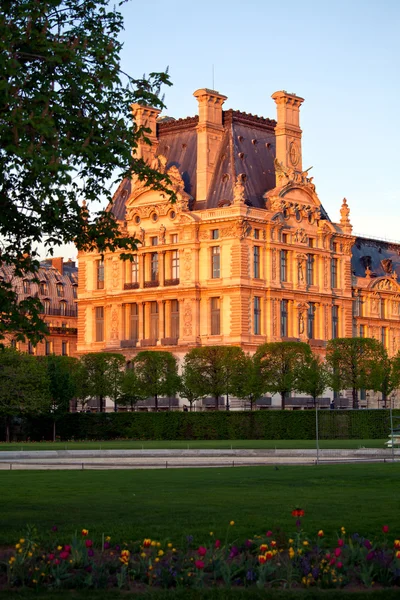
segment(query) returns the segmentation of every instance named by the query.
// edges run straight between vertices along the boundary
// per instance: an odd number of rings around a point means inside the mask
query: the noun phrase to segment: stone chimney
[[[151,164],[152,161],[157,154],[158,142],[156,131],[156,124],[157,118],[161,111],[155,108],[136,103],[131,105],[134,120],[137,127],[143,127],[151,129],[151,133],[145,134],[145,137],[149,139],[152,145],[146,144],[142,138],[139,142],[137,148],[133,149],[133,152],[136,158],[142,158],[147,164]]]
[[[299,116],[300,107],[304,100],[294,94],[290,94],[285,91],[279,91],[271,95],[277,106],[277,124],[275,128],[276,144],[276,160],[286,168],[294,169],[297,171],[302,171],[302,154],[301,141],[302,131],[299,124]]]
[[[62,276],[63,274],[63,258],[61,257],[52,258],[50,259],[53,267],[59,271]]]
[[[223,137],[222,110],[222,106],[227,98],[215,91],[203,88],[194,92],[194,95],[198,101],[199,109],[199,120],[197,128],[197,175],[196,200],[201,201],[206,199],[212,177],[214,173],[216,162]]]

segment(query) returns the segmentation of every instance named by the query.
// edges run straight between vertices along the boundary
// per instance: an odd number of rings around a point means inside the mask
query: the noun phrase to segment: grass
[[[50,536],[53,524],[59,528],[57,535],[64,540],[72,533],[82,528],[88,528],[93,539],[98,541],[103,532],[117,543],[147,537],[163,540],[168,538],[178,546],[186,535],[192,534],[199,543],[205,543],[211,530],[223,540],[229,534],[229,540],[241,539],[279,527],[291,534],[294,526],[291,510],[298,505],[306,510],[304,528],[311,533],[323,528],[328,536],[334,538],[338,529],[344,524],[348,531],[371,535],[378,533],[383,523],[388,525],[395,536],[400,537],[400,498],[397,485],[400,475],[400,465],[396,463],[382,464],[364,464],[308,466],[250,467],[200,469],[109,471],[0,471],[1,502],[0,523],[0,545],[13,544],[22,535],[27,524],[33,524]],[[227,526],[230,520],[236,521],[233,527]]]
[[[11,450],[55,450],[130,449],[228,449],[315,449],[316,445],[315,440],[226,440],[156,441],[115,440],[111,441],[98,441],[38,442],[0,443],[0,451]],[[350,440],[335,439],[331,440],[320,440],[320,449],[351,449],[363,447],[370,448],[385,448],[386,439],[375,439],[371,440],[355,439]]]

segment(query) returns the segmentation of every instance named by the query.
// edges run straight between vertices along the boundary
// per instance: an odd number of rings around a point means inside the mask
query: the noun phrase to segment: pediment
[[[384,277],[373,279],[368,288],[375,291],[385,291],[400,292],[400,285],[394,278]]]

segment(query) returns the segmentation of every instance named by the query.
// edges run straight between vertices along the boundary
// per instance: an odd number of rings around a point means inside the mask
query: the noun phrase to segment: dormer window
[[[43,295],[48,295],[48,286],[47,282],[41,281],[40,284],[40,294]]]
[[[62,283],[57,283],[56,287],[57,291],[57,296],[60,297],[64,297],[64,288]]]
[[[67,303],[65,301],[61,301],[63,302],[60,302],[60,315],[62,316],[66,316],[67,310],[66,311]]]
[[[76,285],[73,285],[72,289],[73,293],[73,298],[77,298],[77,295],[78,289]]]
[[[23,290],[24,294],[29,294],[30,292],[30,282],[27,280],[23,280]]]
[[[50,301],[49,299],[45,299],[43,302],[43,310],[44,314],[50,314]]]

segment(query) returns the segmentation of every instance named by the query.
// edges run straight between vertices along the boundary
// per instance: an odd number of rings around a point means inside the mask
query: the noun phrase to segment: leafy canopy
[[[170,83],[167,73],[151,73],[148,78],[135,79],[122,72],[120,64],[121,42],[117,39],[123,27],[123,16],[105,0],[3,0],[0,18],[0,197],[0,262],[13,266],[17,276],[38,268],[36,246],[42,242],[51,252],[54,246],[74,241],[79,250],[135,250],[135,239],[119,235],[118,225],[111,211],[102,209],[91,216],[82,201],[90,203],[102,199],[111,201],[110,183],[112,179],[135,175],[169,194],[164,185],[167,179],[147,166],[132,153],[141,139],[146,141],[147,129],[133,124],[130,109],[132,103],[136,102],[162,108],[163,104],[159,97],[160,85]],[[46,331],[39,318],[40,304],[38,299],[33,300],[21,310],[16,307],[17,298],[10,282],[0,282],[0,300],[2,311],[0,333],[16,330],[36,342]]]

